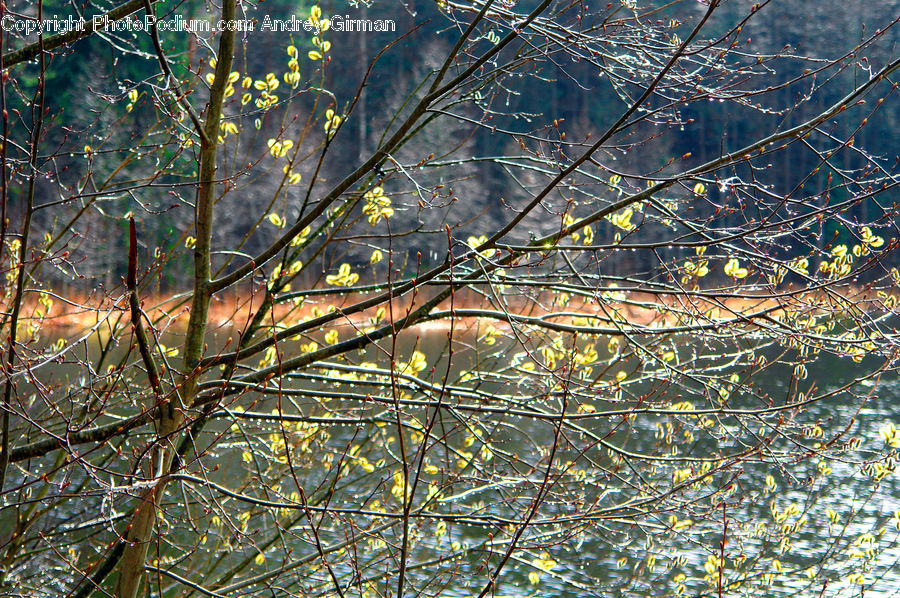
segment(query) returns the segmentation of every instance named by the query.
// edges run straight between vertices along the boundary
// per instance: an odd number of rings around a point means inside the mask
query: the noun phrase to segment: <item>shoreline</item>
[[[839,308],[838,302],[847,301],[866,309],[889,310],[875,292],[847,287],[829,294],[795,290],[783,291],[781,295],[736,295],[705,296],[661,294],[622,290],[620,296],[595,302],[579,297],[561,303],[558,297],[548,295],[536,298],[510,297],[505,309],[514,317],[536,318],[560,324],[571,323],[581,317],[599,318],[598,322],[616,325],[623,323],[649,327],[680,326],[701,317],[708,322],[733,320],[764,312],[772,318],[793,311],[814,313],[826,307]],[[31,291],[26,295],[19,326],[39,329],[39,336],[73,335],[130,324],[127,295],[110,296],[98,294],[66,297],[59,293]],[[214,332],[227,327],[230,331],[245,327],[265,296],[261,292],[212,297],[209,315],[209,331]],[[190,292],[166,296],[151,296],[142,300],[142,308],[156,330],[178,332],[183,331],[189,315]],[[288,303],[275,305],[274,320],[269,315],[269,325],[290,326],[315,316],[353,304],[365,296],[353,293],[341,296],[339,302],[309,299],[298,305]],[[461,291],[454,300],[454,310],[497,312],[497,308],[475,293]],[[378,307],[346,318],[340,325],[362,328],[373,324]],[[451,320],[445,317],[418,323],[410,328],[437,332],[450,330]],[[483,319],[500,328],[512,326],[501,318],[468,313],[456,317],[456,327],[462,319],[473,321],[466,328]],[[395,300],[392,305],[395,319],[401,319],[410,307],[408,300]],[[449,299],[436,309],[447,312],[450,307]],[[427,295],[417,300],[413,307],[427,300]]]

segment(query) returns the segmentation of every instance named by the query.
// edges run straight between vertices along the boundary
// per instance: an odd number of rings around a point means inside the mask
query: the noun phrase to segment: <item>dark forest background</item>
[[[78,42],[52,58],[47,74],[48,110],[58,127],[49,126],[42,145],[47,175],[37,196],[36,233],[64,237],[72,268],[58,270],[59,286],[73,290],[119,286],[126,267],[127,211],[135,212],[145,258],[165,252],[184,268],[168,267],[155,283],[164,289],[182,286],[191,265],[183,242],[192,224],[192,151],[166,161],[164,151],[135,157],[125,168],[112,172],[123,158],[118,148],[131,138],[131,147],[166,147],[174,134],[149,100],[149,84],[159,72],[148,36],[137,33],[94,36]],[[735,72],[733,88],[740,99],[698,95],[676,110],[648,120],[626,137],[614,140],[598,159],[618,172],[663,176],[673,157],[682,169],[705,162],[769,133],[790,127],[830,105],[894,56],[900,29],[889,27],[900,12],[900,2],[794,0],[769,2],[743,26],[741,51],[760,56],[763,74],[745,78]],[[440,259],[427,248],[448,223],[459,237],[488,233],[509,218],[509,211],[527,192],[500,159],[518,152],[510,136],[496,133],[493,126],[549,136],[554,119],[574,142],[599,133],[622,113],[631,90],[641,85],[629,75],[640,55],[640,38],[626,44],[615,38],[606,56],[603,76],[589,60],[535,61],[530,75],[492,88],[494,97],[454,106],[456,116],[436,133],[414,138],[395,159],[411,166],[433,153],[459,165],[435,171],[436,180],[469,209],[470,221],[443,222],[449,212],[436,203],[425,206],[403,176],[388,174],[384,184],[397,210],[391,229],[400,233],[393,246],[422,254],[424,261]],[[266,115],[256,133],[252,115],[244,116],[240,149],[224,153],[224,160],[266,161],[265,139],[293,132],[312,110],[319,115],[330,107],[343,114],[359,92],[359,100],[334,140],[311,195],[353,169],[377,144],[406,99],[452,47],[459,29],[433,2],[380,0],[369,3],[322,2],[322,13],[358,19],[391,19],[397,32],[325,33],[333,45],[322,83],[333,101],[313,105],[315,93],[298,93],[291,106]],[[893,173],[900,147],[895,130],[900,117],[900,101],[890,95],[873,124],[852,132],[861,119],[845,118],[809,144],[828,146],[827,132],[839,140],[854,134],[854,143],[872,154],[842,151],[803,184],[810,201],[835,202],[843,199],[824,192],[830,178],[878,165]],[[270,170],[267,177],[255,171],[241,193],[226,195],[217,209],[215,248],[228,252],[250,235],[240,250],[251,255],[266,244],[266,227],[254,226],[265,212],[281,172]],[[717,203],[727,203],[729,177],[751,178],[769,194],[796,194],[797,174],[814,170],[821,160],[809,147],[796,143],[761,169],[715,173],[721,184],[709,184],[709,205],[691,207],[699,219]],[[258,31],[245,36],[235,69],[256,79],[284,74],[289,35]],[[850,239],[845,224],[877,217],[875,202],[862,202],[844,215],[848,220],[811,222],[805,247],[786,246],[782,257]],[[209,48],[204,39],[177,32],[162,33],[176,73],[184,79],[208,72]],[[21,142],[32,118],[29,104],[36,82],[36,63],[17,70],[7,97],[13,117],[10,138]],[[669,4],[643,18],[666,23],[673,34],[689,30],[704,7],[695,1]],[[268,0],[257,5],[246,4],[244,18],[308,16],[312,3],[295,0]],[[753,2],[730,0],[718,11],[702,37],[712,39],[740,23],[753,9]],[[158,3],[158,18],[209,18],[205,3],[196,0]],[[619,275],[653,269],[654,265],[626,255],[606,263],[609,273]],[[66,224],[86,203],[96,182],[106,176],[123,182],[104,190],[71,231]],[[891,43],[876,44],[862,55],[839,55],[835,49],[853,47],[883,28]],[[312,177],[315,159],[300,166],[305,183],[277,207],[287,218]],[[305,55],[312,47],[309,33],[294,35],[304,77],[319,67]],[[323,253],[318,260],[366,261],[370,252],[335,244],[340,256]],[[69,16],[74,8],[58,0],[44,1],[44,15]],[[597,243],[611,240],[616,228],[604,223],[597,232]],[[17,218],[16,201],[24,191],[12,184],[10,218]],[[111,5],[89,3],[81,9],[86,16],[107,10]],[[143,180],[154,172],[153,184],[128,191],[128,180]],[[140,89],[142,96],[126,113],[129,89]],[[359,85],[377,53],[385,48],[361,90]],[[533,223],[541,235],[559,223]],[[639,188],[645,181],[625,176],[623,184]],[[18,7],[23,14],[35,14],[32,2]],[[9,50],[34,40],[10,39]],[[90,161],[93,182],[85,182],[85,164]],[[508,24],[496,23],[497,34],[508,32]],[[837,193],[866,192],[851,185]],[[653,235],[653,227],[641,227],[642,235]],[[166,217],[141,218],[144,211]],[[575,5],[571,24],[579,25]],[[524,1],[514,9],[526,13]]]

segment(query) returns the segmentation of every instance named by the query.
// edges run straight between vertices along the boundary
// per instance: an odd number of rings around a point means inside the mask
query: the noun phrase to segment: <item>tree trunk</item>
[[[195,216],[196,242],[194,253],[194,289],[184,351],[183,382],[170,398],[159,407],[157,456],[153,460],[155,485],[144,495],[136,509],[126,535],[127,542],[120,565],[115,594],[116,598],[136,598],[142,584],[146,556],[156,517],[156,506],[164,495],[167,483],[166,475],[170,470],[175,451],[173,438],[184,422],[185,410],[193,404],[199,375],[198,365],[203,353],[209,303],[210,259],[218,133],[224,95],[232,65],[235,33],[226,29],[221,34],[214,79],[210,92],[210,98],[203,130],[197,132],[201,135],[201,146]],[[236,0],[224,0],[222,10],[222,20],[226,22],[234,21]]]

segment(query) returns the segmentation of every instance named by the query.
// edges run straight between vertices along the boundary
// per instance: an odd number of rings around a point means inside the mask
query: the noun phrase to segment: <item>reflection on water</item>
[[[405,489],[400,463],[408,463],[418,512],[410,557],[410,584],[442,582],[452,595],[468,596],[481,590],[488,572],[506,562],[495,595],[609,596],[716,595],[721,574],[723,595],[784,595],[893,596],[900,587],[898,521],[900,495],[888,461],[879,458],[886,444],[879,429],[896,416],[900,385],[894,378],[863,387],[863,395],[836,391],[874,365],[823,355],[808,364],[803,388],[827,397],[799,408],[759,416],[709,411],[703,415],[676,411],[689,401],[698,409],[724,404],[737,411],[764,408],[798,394],[793,365],[778,346],[753,350],[702,346],[681,338],[670,359],[674,365],[691,359],[698,376],[731,381],[710,398],[691,378],[668,385],[666,369],[650,372],[640,353],[624,354],[615,346],[576,345],[582,368],[567,370],[560,354],[535,349],[529,337],[485,342],[485,333],[459,333],[449,342],[447,330],[409,331],[342,360],[328,361],[287,376],[283,384],[229,391],[197,440],[196,454],[186,468],[231,491],[255,495],[279,507],[256,507],[187,485],[184,497],[170,493],[165,511],[169,532],[185,558],[165,561],[187,577],[199,560],[217,558],[210,580],[234,567],[264,567],[311,553],[306,514],[299,506],[299,488],[313,507],[330,511],[319,535],[325,546],[340,546],[351,530],[360,535],[354,560],[336,559],[330,565],[339,578],[381,585],[394,569],[403,535],[396,524]],[[83,520],[124,509],[130,498],[98,493],[95,501],[85,498]],[[102,368],[135,357],[114,346],[100,365],[97,344],[86,343],[82,355]],[[43,373],[46,378],[82,385],[85,366],[71,363]],[[305,337],[280,345],[278,358],[288,359],[332,338]],[[751,359],[770,365],[745,388],[740,381]],[[854,447],[837,458],[819,458],[817,443]],[[552,385],[531,372],[556,364]],[[133,452],[148,436],[141,431],[124,446]],[[102,467],[121,471],[112,449]],[[328,594],[325,577],[308,595]],[[161,340],[172,348],[181,344],[175,333]],[[725,463],[727,454],[742,454],[741,462]],[[680,484],[706,472],[704,483]],[[717,368],[704,373],[706,355]],[[530,527],[519,536],[516,531],[527,519]],[[735,356],[724,368],[722,354]]]
[[[740,489],[724,502],[720,517],[696,521],[679,530],[686,512],[669,515],[655,513],[642,522],[605,520],[584,529],[556,529],[532,538],[534,559],[520,559],[525,565],[507,576],[499,594],[517,595],[538,590],[528,575],[539,570],[539,591],[561,596],[660,595],[663,584],[683,595],[718,594],[706,580],[717,577],[723,557],[724,595],[756,594],[763,588],[767,595],[900,596],[900,489],[892,474],[893,460],[881,458],[886,442],[879,430],[890,421],[900,422],[900,382],[893,377],[865,382],[853,394],[842,389],[877,365],[823,354],[808,364],[805,386],[826,397],[782,416],[805,421],[809,438],[855,447],[836,459],[815,457],[815,442],[796,442],[800,438],[771,443],[772,455],[763,450],[744,461],[729,481]],[[637,454],[658,451],[660,418],[638,417],[626,431],[610,432],[606,422],[597,422],[596,431],[618,440]],[[751,399],[732,398],[732,408],[758,408],[757,397],[782,397],[798,388],[792,363],[771,366]],[[551,444],[553,430],[546,426],[531,428],[526,420],[515,422],[516,433],[498,436],[495,444],[514,443],[508,450],[526,451]],[[487,534],[484,528],[460,526],[455,530],[460,541],[472,545],[483,543]],[[442,368],[445,338],[416,340]],[[617,503],[627,492],[610,485],[592,494],[597,502]],[[715,445],[709,439],[696,441],[686,454],[703,456]],[[500,393],[515,380],[482,386],[483,391]],[[604,477],[589,472],[581,484],[586,487],[603,483]],[[562,517],[576,510],[557,505],[544,511]],[[774,363],[780,358],[782,349],[771,347],[763,353]],[[737,438],[721,435],[719,444],[741,445]],[[651,385],[631,389],[632,394],[652,393]],[[594,406],[600,411],[616,406],[598,399]],[[552,569],[541,565],[541,556],[549,557],[552,553]],[[576,451],[562,452],[558,459],[577,458]],[[698,501],[709,498],[711,490],[698,492]],[[610,466],[610,460],[594,463],[602,470]],[[750,573],[734,575],[724,573],[731,568]],[[495,501],[499,513],[504,505]],[[709,513],[698,506],[696,513]]]

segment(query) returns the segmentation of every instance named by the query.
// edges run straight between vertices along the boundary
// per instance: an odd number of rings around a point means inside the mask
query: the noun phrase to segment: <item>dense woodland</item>
[[[758,136],[787,129],[830,105],[892,58],[900,29],[892,26],[899,3],[856,0],[832,4],[803,0],[765,3],[741,30],[728,80],[704,81],[704,66],[697,64],[688,86],[659,92],[644,105],[644,119],[626,136],[604,147],[600,179],[621,175],[624,190],[640,188],[650,173],[666,174],[696,166],[748,144]],[[452,172],[435,167],[435,182],[445,185],[445,198],[422,197],[398,169],[387,163],[377,173],[397,208],[395,249],[405,247],[428,263],[439,257],[427,251],[429,234],[441,237],[444,223],[477,237],[501,222],[530,184],[514,165],[521,159],[553,170],[553,155],[608,127],[642,83],[634,60],[654,60],[648,48],[665,41],[644,32],[645,37],[615,36],[599,44],[596,57],[556,52],[544,60],[530,58],[526,68],[478,99],[468,98],[455,105],[439,131],[409,140],[394,158],[407,167],[434,153],[433,164],[459,159]],[[158,194],[147,188],[135,196],[124,183],[79,195],[80,162],[91,160],[93,186],[114,172],[130,142],[171,143],[145,95],[125,113],[125,93],[155,75],[157,67],[147,35],[116,33],[79,41],[66,49],[65,67],[47,74],[47,109],[52,118],[67,125],[48,133],[47,147],[56,147],[55,174],[41,184],[38,203],[49,207],[36,215],[37,232],[64,236],[74,269],[58,274],[57,284],[82,290],[119,285],[126,268],[127,225],[122,215],[137,208],[167,213],[167,218],[138,219],[145,250],[178,254],[187,233],[191,212],[179,187],[195,166],[183,156],[167,164],[164,152],[141,159],[140,150],[118,175],[127,173],[136,181],[153,175]],[[296,93],[293,106],[266,112],[256,137],[242,136],[232,155],[250,163],[267,161],[265,139],[299,130],[296,114],[354,107],[333,143],[332,155],[321,164],[305,163],[297,169],[307,183],[318,173],[312,192],[353,170],[382,137],[405,100],[440,57],[451,48],[457,29],[433,2],[384,2],[322,3],[324,13],[358,19],[388,19],[396,22],[396,32],[328,33],[333,49],[320,84],[327,92],[327,101],[307,88]],[[821,133],[778,153],[767,163],[721,169],[710,178],[708,204],[691,208],[698,222],[722,210],[743,218],[740,206],[754,203],[754,197],[729,185],[730,180],[751,178],[767,196],[783,196],[804,204],[827,206],[867,192],[867,187],[831,184],[878,168],[892,173],[900,153],[900,142],[893,132],[900,119],[900,102],[889,96],[882,106],[848,106],[854,116],[823,125]],[[223,199],[216,220],[216,246],[254,253],[269,240],[242,214],[264,212],[281,173],[272,171]],[[804,245],[817,248],[853,241],[848,225],[869,220],[883,207],[864,200],[838,218],[811,222],[800,245],[784,246],[782,259],[808,253]],[[234,64],[256,77],[283,69],[286,34],[258,31],[241,35],[242,51]],[[175,71],[207,73],[210,52],[201,36],[162,32]],[[684,35],[704,6],[695,2],[675,2],[647,12],[641,18],[669,36]],[[243,18],[261,20],[307,14],[311,6],[282,0],[243,5]],[[710,36],[725,33],[753,3],[732,0],[717,12],[705,31]],[[642,254],[603,260],[606,273],[624,274],[653,268],[658,258]],[[524,151],[498,130],[549,138],[566,136],[542,155]],[[159,19],[176,14],[210,19],[202,1],[162,2]],[[30,120],[27,69],[22,69],[18,97],[10,96],[10,107],[25,126]],[[560,222],[546,218],[517,233],[521,242],[551,232]],[[311,35],[303,32],[293,37],[301,52],[300,71],[307,76],[319,67],[305,58]],[[188,270],[170,267],[156,282],[161,287],[179,287]],[[559,15],[577,31],[595,24],[581,19],[578,4]],[[464,201],[469,222],[456,215],[450,223],[441,202]],[[282,196],[279,207],[286,215],[297,212],[301,199],[298,191]],[[95,206],[67,238],[64,226],[87,202]],[[58,0],[43,3],[45,14],[69,15],[72,7]],[[642,227],[639,240],[653,242],[666,234],[657,227]],[[866,47],[863,60],[848,51],[874,34],[879,44]],[[821,154],[846,137],[855,140],[854,147],[839,147],[824,164]],[[610,223],[597,228],[597,240],[611,240],[617,228]],[[350,251],[347,260],[366,261],[369,251]],[[750,52],[760,56],[754,65],[738,64]],[[798,188],[795,172],[814,172]],[[568,190],[576,201],[591,201],[574,187]],[[877,123],[862,123],[871,110],[877,110]],[[323,273],[330,258],[326,250],[317,271]],[[309,269],[304,282],[314,284],[316,267]],[[665,260],[684,256],[674,250],[662,253]],[[509,24],[497,21],[495,34],[503,33]],[[604,75],[597,76],[594,61],[602,62]],[[30,4],[19,7],[26,14],[35,10]],[[11,185],[11,198],[22,191]]]

